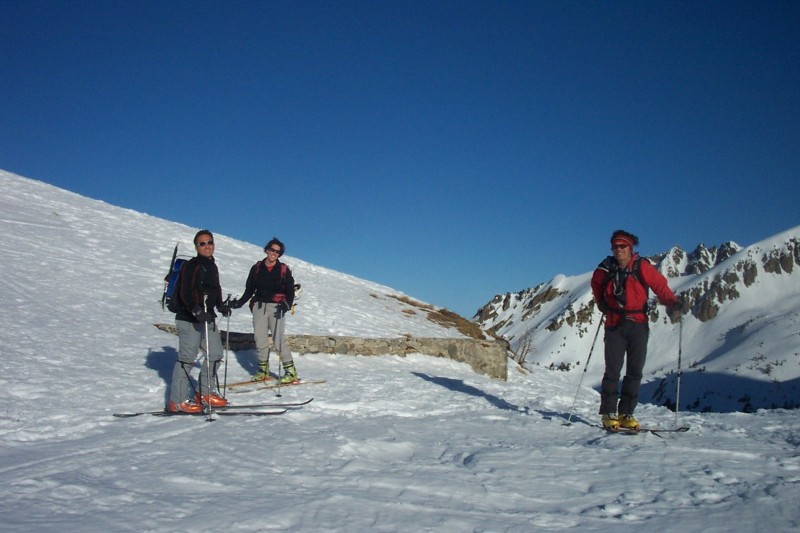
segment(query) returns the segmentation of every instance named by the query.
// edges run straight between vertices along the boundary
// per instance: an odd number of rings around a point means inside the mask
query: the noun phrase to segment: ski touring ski
[[[299,402],[276,402],[268,403],[246,404],[239,404],[229,405],[225,407],[215,408],[215,410],[224,410],[222,411],[239,409],[262,408],[266,407],[285,408],[294,408],[304,406],[312,402],[313,398]]]
[[[688,426],[684,426],[676,428],[659,428],[641,427],[637,430],[622,428],[615,430],[609,429],[602,426],[596,426],[611,434],[616,434],[635,435],[643,433],[651,433],[657,436],[662,433],[681,433],[688,432],[690,428]]]
[[[278,415],[286,412],[290,409],[305,406],[312,402],[313,398],[307,400],[295,402],[275,402],[251,404],[231,405],[214,408],[213,413],[220,414],[224,416],[233,416],[237,415],[258,416]],[[192,413],[186,413],[180,412],[174,413],[165,411],[147,411],[124,413],[114,413],[113,416],[120,418],[128,418],[145,415],[160,416],[208,415],[208,412]],[[276,408],[259,412],[246,410],[250,409],[262,409],[265,408]]]
[[[285,383],[280,383],[276,380],[266,380],[241,382],[227,385],[225,389],[235,389],[230,391],[231,394],[250,392],[257,390],[270,389],[310,384],[321,384],[326,383],[326,380],[301,379],[295,382]]]
[[[217,409],[211,413],[205,412],[192,413],[178,412],[170,412],[165,410],[157,411],[147,411],[123,413],[114,413],[113,416],[119,418],[131,418],[145,415],[149,415],[163,417],[170,417],[174,416],[183,417],[194,417],[201,416],[206,417],[210,414],[215,414],[223,416],[264,416],[281,415],[287,412],[287,409],[268,410],[261,411]]]
[[[270,379],[260,380],[252,380],[254,379],[249,380],[230,383],[226,384],[224,388],[229,389],[238,388],[250,385],[264,384],[268,384],[277,381],[271,377]]]
[[[168,293],[170,279],[173,274],[176,258],[177,258],[179,243],[175,247],[172,256],[169,269],[165,277],[164,282],[164,287],[161,300],[161,305],[163,311],[166,305],[166,300]]]

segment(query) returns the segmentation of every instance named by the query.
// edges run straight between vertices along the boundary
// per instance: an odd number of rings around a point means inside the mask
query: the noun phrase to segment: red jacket
[[[614,292],[614,283],[610,276],[618,266],[615,259],[611,256],[601,263],[594,272],[591,281],[591,286],[594,297],[599,307],[603,309],[602,301],[605,305],[606,310],[606,328],[616,327],[623,318],[645,324],[649,318],[643,313],[648,299],[647,287],[653,291],[660,302],[669,307],[678,304],[678,299],[668,285],[666,278],[646,259],[639,260],[639,254],[633,254],[631,260],[626,269],[620,271],[624,280],[624,306],[620,307],[620,303]],[[639,262],[638,281],[636,276],[630,273],[637,259]]]

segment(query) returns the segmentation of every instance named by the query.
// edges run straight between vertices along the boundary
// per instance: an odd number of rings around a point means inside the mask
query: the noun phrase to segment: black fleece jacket
[[[294,281],[291,270],[288,266],[279,261],[269,270],[263,260],[252,266],[247,279],[244,293],[239,300],[244,305],[252,296],[255,302],[278,303],[285,301],[290,309],[294,300]]]
[[[176,319],[194,322],[198,322],[191,311],[197,306],[203,306],[204,295],[207,295],[206,306],[206,311],[216,318],[214,311],[223,302],[218,269],[213,258],[208,258],[197,256],[184,263],[181,269],[178,289],[181,306],[181,310],[176,315]]]

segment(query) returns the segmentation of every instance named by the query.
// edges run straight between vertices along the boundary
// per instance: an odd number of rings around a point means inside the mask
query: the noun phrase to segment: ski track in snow
[[[111,206],[0,172],[0,242],[4,251],[0,288],[6,296],[5,328],[0,329],[0,384],[6,395],[0,414],[0,531],[166,532],[226,531],[381,532],[459,531],[518,532],[561,530],[600,531],[795,531],[800,525],[800,422],[795,411],[773,410],[747,414],[679,413],[678,423],[692,426],[687,434],[610,435],[597,428],[598,393],[586,386],[579,392],[571,425],[565,427],[580,376],[538,368],[524,374],[511,362],[508,383],[475,374],[465,364],[414,354],[404,357],[294,354],[301,377],[327,379],[327,383],[248,392],[234,396],[237,403],[315,399],[310,404],[275,417],[220,417],[212,423],[200,417],[116,419],[111,413],[162,408],[177,349],[177,338],[153,328],[152,323],[172,321],[157,303],[173,242],[188,242],[196,230]],[[296,315],[289,318],[289,329],[296,333],[379,336],[408,332],[421,336],[458,336],[433,324],[390,295],[391,289],[288,258],[305,290]],[[260,247],[217,236],[225,292],[242,289],[248,266],[259,257]],[[256,359],[253,350],[228,354],[228,383],[247,379]],[[641,405],[636,414],[647,427],[673,427],[676,415],[661,406]],[[231,330],[251,331],[249,314],[239,309],[231,320]]]

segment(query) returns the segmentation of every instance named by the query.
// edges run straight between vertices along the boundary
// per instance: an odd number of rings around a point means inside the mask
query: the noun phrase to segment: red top
[[[644,324],[649,320],[642,311],[645,307],[648,297],[646,287],[653,291],[660,302],[669,307],[678,304],[678,299],[668,285],[666,278],[646,259],[640,260],[638,279],[630,271],[638,258],[638,254],[633,254],[627,268],[629,274],[625,282],[625,306],[621,308],[614,294],[613,282],[608,277],[608,269],[604,266],[607,262],[602,263],[594,272],[591,281],[591,287],[596,302],[604,301],[609,310],[606,314],[606,327],[616,327],[623,318]],[[627,313],[613,311],[622,309],[633,312]],[[615,259],[611,257],[611,264],[616,263]]]

